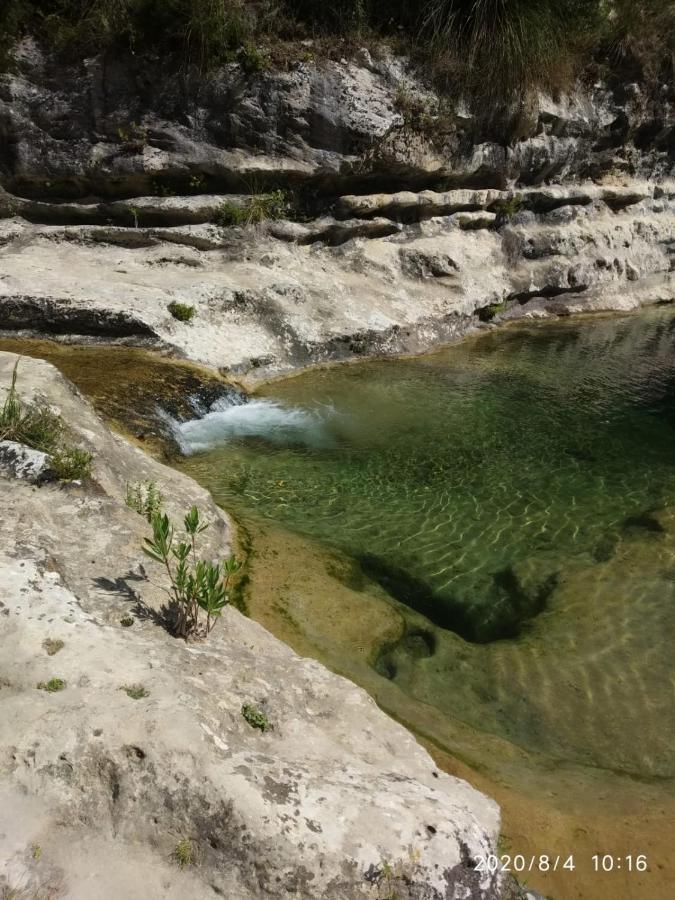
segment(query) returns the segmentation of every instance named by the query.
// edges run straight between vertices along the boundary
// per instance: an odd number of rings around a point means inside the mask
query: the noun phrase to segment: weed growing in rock
[[[498,202],[495,207],[496,211],[496,216],[494,226],[497,230],[510,221],[523,207],[523,199],[521,195],[516,194],[503,201]]]
[[[42,855],[42,850],[41,846],[37,844],[33,844],[31,847],[31,855],[34,860],[39,860]]]
[[[194,846],[190,839],[182,839],[177,845],[173,853],[173,857],[175,861],[181,869],[196,864],[196,854]]]
[[[171,585],[173,627],[177,636],[185,638],[198,633],[200,629],[199,611],[206,613],[205,632],[209,634],[230,598],[227,592],[229,580],[240,568],[240,564],[234,556],[220,563],[199,560],[197,556],[197,538],[209,525],[201,520],[199,510],[194,505],[184,518],[185,540],[176,542],[174,526],[166,514],[155,514],[151,522],[154,537],[145,539],[144,551],[151,559],[164,565]]]
[[[19,398],[16,386],[19,360],[17,360],[12,373],[11,383],[4,402],[0,410],[0,440],[10,440],[48,454],[50,465],[59,479],[66,481],[89,478],[91,474],[92,454],[62,443],[64,424],[61,418],[43,403],[23,404]]]
[[[62,690],[66,687],[66,683],[62,678],[55,677],[46,682],[39,682],[37,685],[37,689],[52,693],[58,692]]]
[[[64,646],[64,642],[59,639],[54,639],[48,638],[43,641],[42,646],[50,657],[59,652]]]
[[[288,193],[282,189],[270,192],[252,194],[243,208],[228,202],[223,203],[214,216],[214,223],[221,227],[244,226],[258,224],[264,221],[281,219],[288,214],[291,205]]]
[[[145,481],[143,482],[135,482],[127,485],[125,500],[126,505],[138,513],[146,518],[148,522],[152,522],[153,517],[162,511],[163,497],[157,486],[156,482],[152,481]]]
[[[124,685],[119,689],[124,691],[130,699],[138,700],[149,696],[149,692],[143,685],[137,684],[131,685]]]
[[[267,57],[253,44],[246,42],[240,49],[238,55],[238,59],[242,69],[247,75],[257,74],[267,69],[268,65]]]
[[[53,452],[50,458],[50,463],[59,480],[66,481],[80,481],[91,477],[91,468],[93,460],[93,455],[86,451],[72,447],[70,448],[59,448]]]
[[[120,620],[120,624],[124,627],[131,627],[134,623],[135,620],[130,615],[124,615]]]
[[[190,305],[177,302],[172,302],[168,305],[168,309],[173,318],[182,322],[190,322],[193,318],[195,314],[195,308]]]
[[[261,711],[252,705],[248,704],[244,704],[242,707],[242,714],[244,718],[251,727],[258,729],[264,732],[270,729],[271,725],[266,715]]]
[[[63,430],[63,424],[59,416],[54,413],[43,403],[25,407],[19,398],[16,386],[19,360],[17,360],[12,373],[12,380],[3,405],[0,411],[0,440],[11,440],[45,452],[53,450],[57,445]]]
[[[478,310],[478,316],[480,321],[487,322],[491,321],[500,313],[505,311],[507,307],[506,301],[499,303],[491,304]]]

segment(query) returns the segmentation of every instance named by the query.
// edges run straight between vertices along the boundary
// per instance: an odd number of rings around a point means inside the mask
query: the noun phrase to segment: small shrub
[[[48,638],[43,641],[42,646],[50,657],[59,652],[64,646],[64,642],[59,639],[54,639]]]
[[[265,70],[268,66],[268,61],[265,55],[252,44],[247,42],[240,49],[238,55],[239,62],[243,71],[248,75],[256,74]]]
[[[149,692],[143,685],[137,684],[131,685],[124,685],[119,689],[124,691],[130,699],[138,700],[149,696]]]
[[[201,192],[205,189],[206,185],[206,181],[205,177],[201,174],[195,174],[190,177],[189,182],[189,188],[197,193]]]
[[[229,601],[227,589],[231,576],[239,570],[240,564],[234,556],[221,563],[207,562],[197,558],[197,536],[207,528],[208,524],[201,521],[199,510],[194,505],[184,518],[185,540],[176,542],[174,526],[166,514],[156,513],[151,522],[154,537],[145,539],[144,551],[150,558],[164,566],[168,575],[171,587],[172,607],[175,620],[172,624],[177,635],[184,638],[197,633],[200,627],[199,618],[200,611],[206,613],[205,634],[210,633]]]
[[[127,506],[146,518],[148,522],[151,522],[153,517],[161,511],[163,501],[163,497],[157,486],[156,482],[152,481],[145,481],[143,482],[135,482],[127,485],[125,501]]]
[[[196,855],[193,843],[190,839],[182,839],[177,845],[173,853],[173,857],[175,861],[181,869],[196,864]]]
[[[173,318],[182,322],[190,322],[195,314],[195,308],[190,305],[177,302],[172,302],[168,305],[168,309]]]
[[[120,624],[124,627],[131,627],[134,623],[135,620],[130,615],[124,615],[120,620]]]
[[[75,447],[57,449],[50,457],[50,464],[60,481],[80,481],[90,478],[93,459],[93,454]]]
[[[498,229],[511,220],[523,207],[523,197],[517,194],[495,204],[494,208],[496,212],[496,216],[494,225],[495,229]]]
[[[228,202],[224,202],[217,211],[214,216],[214,223],[221,227],[234,227],[248,224],[248,210],[244,207],[240,207]]]
[[[478,310],[478,316],[481,321],[487,322],[492,320],[498,314],[505,311],[507,307],[506,301],[503,302],[489,305]]]
[[[244,704],[242,707],[242,714],[244,718],[251,727],[258,729],[264,732],[270,729],[271,725],[266,715],[261,711],[252,705],[248,704]]]
[[[37,685],[37,689],[52,693],[62,691],[66,686],[66,682],[60,678],[55,677],[46,682],[39,682]]]

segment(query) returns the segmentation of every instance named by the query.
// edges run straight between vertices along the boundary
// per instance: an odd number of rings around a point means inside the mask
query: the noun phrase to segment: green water
[[[414,698],[463,721],[559,759],[574,760],[646,777],[674,775],[675,499],[675,317],[664,309],[637,316],[495,332],[425,358],[353,365],[312,372],[268,387],[247,410],[224,410],[186,432],[188,441],[215,445],[188,457],[183,466],[236,515],[269,518],[314,540],[344,550],[355,560],[352,578],[363,585],[365,603],[370,585],[377,582],[410,611],[408,636],[381,656],[377,669]]]

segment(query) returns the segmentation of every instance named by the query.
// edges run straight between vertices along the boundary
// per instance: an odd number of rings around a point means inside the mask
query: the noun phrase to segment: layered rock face
[[[30,39],[15,50],[13,71],[0,79],[0,171],[4,184],[15,193],[51,191],[54,196],[93,194],[112,196],[151,194],[159,176],[174,176],[176,192],[193,177],[219,189],[249,190],[257,183],[309,184],[332,193],[345,192],[350,183],[379,182],[419,187],[444,177],[454,186],[505,188],[515,182],[528,186],[550,180],[595,179],[609,173],[654,179],[673,175],[673,86],[666,84],[647,89],[637,84],[584,86],[556,100],[541,94],[505,110],[471,110],[449,98],[440,97],[422,83],[405,58],[359,50],[350,59],[329,60],[310,47],[298,48],[298,58],[283,70],[248,74],[235,62],[212,74],[171,72],[165,60],[118,53],[77,61],[47,55]]]
[[[92,483],[35,486],[0,468],[3,514],[0,520],[0,801],[0,888],[24,890],[34,896],[81,898],[264,898],[289,894],[303,898],[377,898],[386,890],[409,898],[492,898],[500,895],[499,877],[476,871],[476,860],[495,848],[499,819],[496,805],[461,781],[437,771],[430,757],[361,690],[312,661],[300,658],[256,624],[230,607],[207,643],[184,643],[161,627],[160,609],[166,602],[166,577],[140,550],[148,523],[123,502],[127,483],[142,479],[156,480],[175,519],[196,502],[210,523],[203,552],[221,557],[229,552],[231,525],[204,490],[185,477],[153,461],[102,425],[88,404],[49,364],[24,358],[19,365],[19,388],[26,399],[39,398],[61,413],[77,443],[96,453]],[[272,728],[261,733],[241,715],[246,703],[265,713]],[[0,385],[8,385],[15,356],[0,353]],[[174,856],[180,843],[189,855],[181,869]],[[43,690],[54,678],[65,682],[58,691]]]
[[[92,59],[72,65],[45,55],[28,40],[17,50],[14,70],[0,79],[0,180],[0,329],[110,338],[163,346],[252,382],[313,363],[364,355],[423,351],[481,326],[520,316],[634,308],[641,303],[674,300],[672,267],[674,228],[671,87],[646,92],[637,85],[581,91],[557,101],[541,96],[505,115],[501,142],[469,111],[426,90],[401,58],[374,59],[365,49],[350,60],[299,62],[285,71],[246,75],[235,63],[208,77],[160,72],[161,62],[136,58]],[[273,218],[254,227],[220,227],[271,187],[287,189],[303,208],[295,221]],[[176,322],[168,308],[176,302],[195,307],[191,322]]]
[[[672,265],[675,230],[674,185],[632,181],[628,186],[591,184],[527,188],[514,192],[458,190],[343,196],[335,206],[334,215],[305,223],[274,221],[257,227],[223,228],[210,224],[172,224],[176,210],[204,218],[223,198],[147,198],[116,202],[119,214],[133,204],[139,227],[102,224],[39,224],[45,203],[0,196],[7,218],[0,222],[0,328],[79,336],[91,335],[164,346],[250,382],[310,364],[364,355],[422,351],[493,322],[525,316],[553,316],[574,312],[633,309],[643,303],[672,301],[675,295]],[[50,214],[95,222],[100,205],[50,204]],[[175,321],[169,307],[176,302],[195,308],[190,322]],[[165,223],[145,226],[146,217]]]

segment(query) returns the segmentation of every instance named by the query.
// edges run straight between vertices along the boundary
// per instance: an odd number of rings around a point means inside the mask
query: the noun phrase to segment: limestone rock
[[[481,327],[479,310],[509,302],[498,320],[633,307],[643,303],[666,301],[674,298],[672,258],[675,241],[675,211],[672,185],[629,180],[625,183],[553,185],[514,192],[457,190],[348,195],[340,201],[339,217],[326,216],[307,222],[274,221],[251,227],[221,228],[208,223],[157,226],[71,225],[36,224],[17,217],[0,222],[3,262],[0,283],[0,328],[124,340],[168,348],[252,382],[313,363],[365,355],[420,352]],[[195,307],[191,323],[178,323],[167,309],[174,300]]]
[[[0,445],[0,476],[19,479],[34,484],[41,484],[55,479],[56,475],[51,466],[48,454],[29,447],[23,444],[8,440],[1,440]]]
[[[473,897],[497,900],[501,877],[477,872],[473,860],[495,850],[499,818],[496,805],[465,783],[438,771],[428,755],[402,727],[390,720],[362,690],[310,660],[300,658],[254,622],[230,607],[207,643],[183,643],[161,627],[167,588],[162,572],[140,552],[148,522],[124,504],[127,481],[156,480],[175,520],[194,502],[211,524],[204,536],[207,557],[229,554],[231,525],[206,492],[188,478],[155,462],[104,427],[86,401],[47,363],[25,359],[17,386],[26,399],[38,394],[57,407],[81,444],[95,452],[92,487],[32,487],[15,479],[3,483],[3,515],[0,521],[0,801],[0,881],[68,898],[90,898],[92,879],[102,900],[141,896],[150,900],[223,896],[231,900],[254,900],[290,893],[299,898],[344,900],[381,897],[385,862],[403,875],[395,887],[401,897],[430,900]],[[241,713],[244,703],[263,711],[272,727],[264,733],[251,727]],[[197,864],[180,869],[172,859],[181,840]],[[0,383],[9,380],[15,356],[0,353]],[[57,676],[64,689],[50,694],[36,686]],[[51,657],[42,646],[47,639],[64,645]],[[132,614],[133,627],[122,627],[119,619]]]
[[[178,193],[191,189],[241,190],[243,183],[270,180],[292,184],[313,180],[325,185],[357,183],[365,177],[386,177],[400,184],[443,177],[454,187],[503,187],[592,177],[597,179],[611,172],[659,179],[672,175],[672,100],[667,92],[650,92],[643,86],[578,85],[557,100],[542,94],[526,107],[503,112],[498,129],[485,125],[485,112],[440,98],[426,88],[405,58],[382,53],[377,60],[363,48],[350,59],[299,62],[287,70],[248,75],[235,62],[207,75],[196,71],[170,72],[162,59],[120,52],[85,60],[50,57],[29,37],[15,49],[13,70],[0,77],[0,117],[4,150],[0,163],[0,180],[26,196],[51,192],[54,197],[97,195],[120,197],[148,194],[165,187]],[[430,109],[431,127],[415,127],[398,108],[401,86]]]

